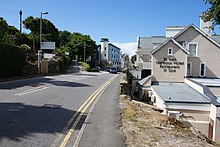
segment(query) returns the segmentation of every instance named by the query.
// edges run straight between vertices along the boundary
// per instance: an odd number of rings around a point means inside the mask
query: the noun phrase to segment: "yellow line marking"
[[[61,144],[60,147],[65,147],[69,140],[69,139],[74,131],[81,118],[85,112],[94,100],[101,92],[103,90],[114,80],[116,76],[114,76],[93,93],[80,108],[77,112],[77,114],[73,114],[75,115],[70,119],[72,120],[68,122],[68,127],[69,125],[76,116],[79,112],[80,113],[76,120],[69,131],[68,132]],[[84,106],[84,108],[81,112],[81,110]],[[87,103],[88,101],[88,105]]]
[[[101,86],[87,98],[87,99],[81,106],[77,111],[71,118],[68,122],[66,126],[62,131],[63,132],[65,132],[66,129],[67,131],[67,129],[73,121],[83,108],[84,106],[85,108],[85,106],[92,98],[101,88],[105,86],[107,82],[105,83]],[[63,135],[64,134],[60,134],[60,136],[53,142],[55,143],[50,146],[52,147],[57,146],[54,144],[60,140]]]

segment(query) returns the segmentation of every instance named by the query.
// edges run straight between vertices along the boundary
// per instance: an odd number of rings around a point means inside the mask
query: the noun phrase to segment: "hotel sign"
[[[165,57],[164,56],[163,61],[156,61],[156,65],[157,63],[160,67],[161,68],[162,68],[164,72],[168,72],[173,73],[178,72],[176,71],[182,67],[180,66],[184,66],[184,61],[176,61],[178,60],[174,57]]]

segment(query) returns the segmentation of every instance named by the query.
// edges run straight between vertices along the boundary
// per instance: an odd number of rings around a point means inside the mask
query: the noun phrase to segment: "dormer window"
[[[197,53],[198,43],[189,43],[188,45],[188,49],[190,53],[191,56],[197,56]]]
[[[169,47],[171,48],[168,48],[168,56],[173,56],[173,48]]]

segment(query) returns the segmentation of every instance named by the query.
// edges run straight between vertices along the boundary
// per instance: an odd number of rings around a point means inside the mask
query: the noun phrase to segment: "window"
[[[187,76],[192,76],[192,62],[188,62],[187,65]]]
[[[168,56],[171,55],[173,55],[173,48],[168,48]]]
[[[106,54],[103,55],[106,57]]]
[[[178,42],[184,49],[186,46],[187,42],[185,41],[178,41]]]
[[[206,76],[206,64],[204,63],[200,63],[200,76],[202,77]]]
[[[191,56],[197,56],[197,50],[198,44],[196,43],[189,43],[188,48],[189,51]]]
[[[104,50],[106,50],[106,47],[104,47]]]

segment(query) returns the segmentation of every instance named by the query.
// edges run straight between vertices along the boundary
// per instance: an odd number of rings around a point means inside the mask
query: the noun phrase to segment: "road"
[[[79,73],[53,76],[47,76],[9,82],[0,83],[0,146],[10,147],[39,146],[51,147],[58,146],[60,147],[69,146],[124,146],[123,137],[119,130],[120,124],[120,114],[118,102],[119,82],[120,74],[98,73],[94,73],[83,72]]]

